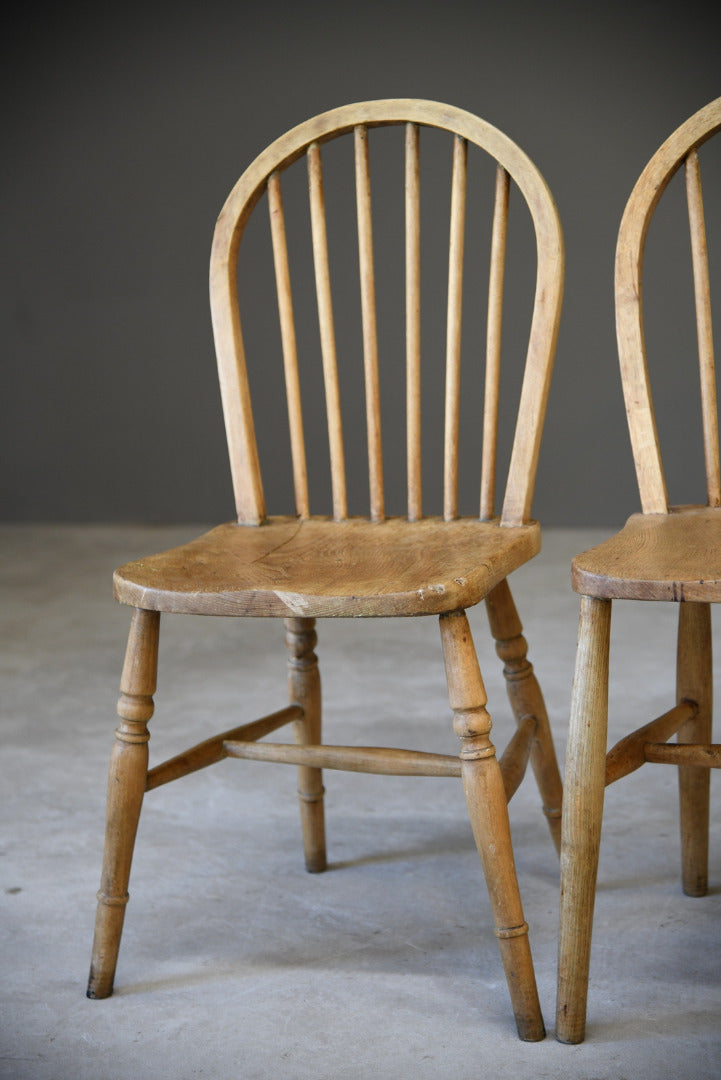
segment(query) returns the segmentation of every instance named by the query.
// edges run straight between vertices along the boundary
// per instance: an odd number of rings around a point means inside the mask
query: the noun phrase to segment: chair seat
[[[414,522],[394,517],[377,524],[361,518],[337,522],[324,518],[273,517],[259,527],[225,523],[185,545],[121,566],[114,574],[115,596],[120,602],[148,610],[200,614],[292,617],[417,615],[438,614],[472,606],[485,597],[491,589],[540,550],[540,529],[536,522],[514,528],[467,518],[446,522],[434,517]]]
[[[621,531],[603,543],[577,556],[572,563],[572,582],[575,592],[595,598],[721,602],[721,508],[684,506],[671,508],[669,514],[633,514]]]

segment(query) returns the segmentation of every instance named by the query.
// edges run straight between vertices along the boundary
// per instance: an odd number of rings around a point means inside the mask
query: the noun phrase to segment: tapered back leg
[[[682,602],[679,606],[677,673],[677,701],[693,701],[698,707],[698,713],[680,727],[677,737],[678,742],[695,743],[710,743],[712,727],[712,704],[713,688],[711,623],[710,604]],[[708,768],[682,764],[679,768],[680,821],[682,856],[682,881],[684,893],[691,896],[705,896],[708,889],[708,854],[710,799],[710,772]]]
[[[536,730],[531,749],[531,762],[542,799],[543,808],[556,849],[559,854],[561,842],[562,783],[546,708],[541,689],[534,673],[533,666],[527,658],[527,643],[522,633],[523,628],[506,578],[486,597],[486,608],[498,655],[504,663],[504,673],[509,700],[518,725],[531,716],[536,722]]]
[[[321,688],[317,657],[314,651],[317,640],[314,619],[306,618],[285,619],[286,641],[288,652],[288,685],[290,702],[299,704],[303,710],[303,718],[294,722],[295,741],[301,745],[321,743]],[[307,766],[298,766],[298,793],[300,805],[306,868],[310,872],[320,872],[326,869],[327,862],[326,855],[322,770]]]

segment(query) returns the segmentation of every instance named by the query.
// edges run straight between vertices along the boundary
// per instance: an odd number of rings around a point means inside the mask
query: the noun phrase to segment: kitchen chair
[[[520,1038],[537,1041],[544,1031],[514,863],[507,807],[530,755],[554,841],[560,843],[561,784],[548,721],[506,577],[540,550],[539,525],[529,515],[561,303],[564,261],[561,229],[552,197],[536,168],[517,146],[492,126],[462,110],[419,100],[380,100],[339,108],[306,121],[271,144],[241,176],[221,212],[214,235],[210,274],[212,315],[237,517],[182,547],[125,565],[114,573],[115,597],[134,608],[118,706],[120,720],[110,766],[105,854],[88,995],[99,999],[112,992],[136,829],[145,792],[227,757],[296,764],[306,867],[319,872],[326,867],[322,768],[408,775],[461,777],[489,891]],[[314,621],[320,618],[437,615],[460,757],[392,749],[321,746],[321,704]],[[148,721],[153,713],[160,612],[279,618],[285,622],[290,704],[257,721],[233,728],[148,771]],[[405,257],[407,516],[386,515],[381,434],[381,375],[371,195],[370,144],[383,126],[396,126],[399,182],[401,263]],[[450,243],[443,264],[448,266],[441,515],[424,517],[421,454],[421,155],[421,138],[447,139],[443,168],[450,183]],[[368,517],[350,515],[341,404],[349,354],[339,347],[330,281],[334,254],[327,162],[331,141],[350,136],[349,171],[355,178],[357,256],[370,492]],[[459,432],[461,409],[461,329],[466,201],[477,146],[493,159],[489,183],[490,262],[485,385],[482,436],[481,502],[478,516],[459,516]],[[310,514],[317,490],[308,481],[309,398],[301,399],[301,377],[313,359],[302,355],[293,295],[308,279],[292,280],[294,234],[283,206],[289,167],[302,160],[307,167],[312,261],[318,321],[332,494],[332,517]],[[518,417],[501,514],[495,511],[496,454],[505,255],[511,180],[528,206],[534,232],[535,297],[528,300],[530,334],[520,353]],[[263,344],[259,384],[276,358],[284,376],[286,409],[276,407],[256,425],[251,403],[251,357],[241,333],[243,236],[261,199],[269,216],[280,331],[278,346]],[[487,699],[465,610],[485,598],[518,727],[500,763],[491,740]],[[285,442],[290,444],[295,513],[268,516],[260,465],[261,434],[272,457]],[[293,724],[294,743],[257,741],[286,724]],[[473,425],[481,458],[481,422],[474,414]],[[444,199],[433,219],[449,213]],[[440,302],[435,293],[428,298],[433,313]],[[433,165],[441,162],[432,141]]]
[[[721,601],[721,481],[707,249],[698,149],[721,128],[721,97],[696,113],[671,135],[650,160],[635,185],[622,218],[616,251],[615,286],[617,338],[625,402],[642,508],[617,535],[573,560],[572,587],[581,595],[579,635],[566,764],[562,836],[557,1038],[573,1044],[584,1039],[592,923],[605,787],[651,761],[679,766],[683,890],[690,896],[706,895],[709,815],[709,768],[721,765],[721,747],[711,745],[712,687],[710,603]],[[655,207],[673,176],[683,166],[685,170],[700,369],[703,438],[707,494],[707,505],[669,506],[647,368],[642,299],[642,269],[646,235]],[[678,602],[679,610],[675,705],[661,717],[635,730],[606,753],[611,603],[614,599]]]

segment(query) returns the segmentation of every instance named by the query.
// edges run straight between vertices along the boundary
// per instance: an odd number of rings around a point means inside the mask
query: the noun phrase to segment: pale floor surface
[[[84,995],[102,847],[105,777],[129,613],[109,598],[113,565],[191,538],[198,528],[10,527],[0,528],[2,713],[0,881],[0,1078],[17,1080],[132,1080],[381,1078],[660,1080],[721,1077],[721,978],[718,965],[721,894],[718,776],[714,775],[709,897],[688,899],[679,890],[676,778],[663,766],[649,766],[609,791],[600,871],[586,1044],[569,1048],[553,1039],[558,903],[557,864],[530,774],[510,807],[516,857],[549,1037],[538,1045],[517,1041],[480,870],[457,781],[326,774],[330,872],[312,876],[303,872],[292,770],[230,760],[148,795],[142,818],[114,998],[91,1002]],[[454,752],[436,621],[430,620],[321,623],[319,649],[324,681],[327,741],[405,745]],[[156,761],[210,735],[284,705],[284,648],[278,623],[164,617],[151,755]],[[601,532],[545,531],[543,553],[516,576],[514,592],[563,758],[578,604],[567,583],[570,556],[601,538]],[[617,604],[614,610],[611,709],[612,737],[666,710],[673,696],[675,611],[672,605]],[[501,674],[481,608],[471,615],[499,745],[511,725]]]

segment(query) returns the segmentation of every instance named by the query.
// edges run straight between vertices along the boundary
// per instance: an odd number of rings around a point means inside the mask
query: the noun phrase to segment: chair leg
[[[557,1017],[556,1036],[560,1042],[579,1043],[584,1039],[593,913],[600,842],[605,783],[611,602],[583,596],[581,600],[578,646],[571,707],[564,787],[562,827],[560,920]]]
[[[699,706],[698,714],[679,730],[677,738],[679,742],[711,743],[712,717],[712,648],[710,604],[695,602],[680,602],[679,607],[677,670],[677,701],[692,700]],[[696,766],[680,766],[679,775],[683,891],[689,896],[703,896],[707,894],[710,778],[710,769]]]
[[[304,709],[304,718],[294,723],[295,740],[300,744],[321,744],[321,686],[317,658],[313,650],[317,642],[314,618],[289,618],[284,620],[288,653],[288,682],[290,701],[298,704]],[[325,836],[322,769],[300,765],[298,769],[298,785],[306,869],[310,872],[323,872],[327,865]]]
[[[527,643],[522,634],[523,629],[506,578],[486,597],[486,607],[492,634],[496,641],[496,651],[503,663],[508,696],[517,724],[531,715],[537,722],[536,735],[531,752],[531,762],[542,799],[543,811],[547,818],[552,838],[559,854],[561,841],[562,783],[547,713],[542,693],[531,664],[527,658]]]
[[[106,998],[112,993],[114,977],[128,896],[128,886],[135,838],[146,784],[149,734],[146,724],[154,712],[153,695],[156,687],[159,623],[159,613],[136,609],[133,613],[120,687],[121,692],[117,709],[121,722],[115,733],[116,739],[111,755],[109,773],[104,861],[98,901],[93,949],[87,995],[91,998]]]
[[[450,704],[454,714],[454,729],[463,742],[460,753],[463,784],[476,843],[480,854],[493,911],[496,930],[519,1035],[523,1040],[536,1041],[544,1037],[545,1031],[538,997],[526,923],[524,918],[515,868],[506,800],[500,769],[490,737],[491,721],[485,706],[487,699],[467,618],[463,611],[440,616],[440,624]]]

